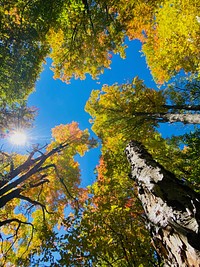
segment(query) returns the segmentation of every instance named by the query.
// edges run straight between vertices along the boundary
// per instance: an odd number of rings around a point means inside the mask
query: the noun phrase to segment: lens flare
[[[21,131],[16,131],[12,133],[9,139],[10,142],[15,145],[21,146],[25,145],[27,141],[27,137],[25,133]]]

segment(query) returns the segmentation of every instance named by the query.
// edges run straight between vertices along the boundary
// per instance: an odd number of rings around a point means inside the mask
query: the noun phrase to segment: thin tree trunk
[[[200,111],[200,105],[169,105],[165,104],[167,105],[162,105],[163,108],[167,108],[169,111],[169,109],[178,110],[185,110],[196,111]]]
[[[181,122],[185,124],[200,124],[200,114],[176,114],[168,113],[164,115],[162,115],[162,118],[166,121],[170,122],[171,123],[177,122]]]
[[[127,156],[132,168],[132,177],[136,179],[138,194],[148,219],[147,225],[151,235],[153,243],[158,253],[162,258],[164,262],[164,266],[177,267],[200,267],[200,232],[199,228],[200,224],[200,195],[193,191],[192,189],[185,185],[170,172],[164,169],[161,165],[156,162],[140,143],[133,141],[127,146],[126,151]]]
[[[164,123],[168,122],[172,123],[179,122],[186,124],[200,124],[200,114],[195,114],[189,113],[191,114],[185,113],[187,114],[173,113],[168,112],[164,113],[156,113],[140,112],[136,112],[132,115],[136,117],[138,116],[143,117],[145,120],[154,121],[158,123]]]

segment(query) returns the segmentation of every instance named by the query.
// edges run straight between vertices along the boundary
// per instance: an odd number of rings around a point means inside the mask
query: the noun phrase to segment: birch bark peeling
[[[126,150],[127,157],[132,167],[132,176],[136,181],[138,191],[138,195],[141,201],[148,220],[147,225],[151,235],[154,246],[164,262],[164,266],[183,267],[200,267],[200,195],[187,186],[185,185],[170,172],[166,170],[158,163],[157,163],[141,144],[133,140],[127,147]]]

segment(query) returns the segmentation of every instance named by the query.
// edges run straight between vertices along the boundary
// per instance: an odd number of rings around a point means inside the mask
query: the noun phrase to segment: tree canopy
[[[0,48],[1,64],[0,75],[1,79],[0,100],[5,100],[11,102],[19,101],[19,99],[26,99],[32,91],[42,69],[42,65],[45,61],[46,56],[50,56],[53,60],[52,68],[57,78],[69,83],[71,78],[85,78],[85,74],[89,73],[95,78],[110,66],[113,53],[119,53],[124,59],[126,46],[124,42],[127,35],[130,39],[139,39],[143,44],[143,51],[147,59],[148,64],[156,81],[162,83],[168,80],[176,73],[183,69],[186,72],[199,73],[199,6],[197,0],[192,3],[188,0],[180,1],[164,1],[161,5],[161,1],[125,1],[98,1],[82,0],[78,1],[58,0],[52,2],[35,0],[31,1],[3,1],[0,8],[1,24]]]
[[[51,58],[54,77],[68,83],[73,79],[85,79],[88,73],[95,79],[111,66],[113,56],[118,53],[122,58],[126,57],[127,40],[140,39],[142,51],[153,78],[159,87],[150,89],[140,77],[130,78],[130,82],[121,84],[105,85],[99,90],[93,90],[84,108],[91,116],[92,131],[96,134],[101,150],[101,156],[94,172],[96,176],[94,183],[86,188],[81,188],[81,173],[77,156],[83,156],[90,149],[97,146],[97,141],[89,136],[89,130],[81,130],[77,122],[55,126],[52,130],[52,140],[44,146],[35,143],[25,154],[7,151],[0,147],[0,266],[40,266],[40,262],[54,266],[138,266],[163,266],[163,260],[166,264],[166,244],[158,239],[178,233],[184,241],[177,260],[187,262],[184,244],[192,243],[194,249],[199,250],[194,241],[199,235],[199,231],[188,228],[186,221],[199,214],[197,202],[199,189],[199,173],[200,115],[199,36],[200,30],[199,1],[181,0],[150,1],[142,0],[95,0],[32,0],[8,0],[0,2],[0,112],[0,138],[7,138],[13,130],[33,127],[37,107],[28,107],[27,101],[41,73],[47,57]],[[148,205],[154,202],[144,200],[143,196],[153,196],[154,199],[163,200],[164,206],[176,213],[174,218],[180,215],[177,221],[169,221],[162,225],[151,218]],[[186,134],[164,138],[158,130],[161,125],[181,123],[189,128]],[[164,173],[158,184],[153,174],[155,166]],[[125,155],[126,144],[134,139],[129,146],[132,154],[128,156],[132,166],[132,171]],[[169,191],[174,184],[179,192],[173,201]],[[163,214],[163,209],[156,210],[159,219]],[[156,232],[157,238],[152,239],[153,229],[160,229]],[[169,185],[165,184],[166,175],[173,183]],[[183,201],[190,207],[177,206]],[[188,198],[182,195],[185,189],[188,193]],[[144,170],[150,166],[150,174]],[[182,219],[184,226],[179,227]],[[199,226],[196,218],[195,227]],[[152,224],[152,228],[145,228]],[[192,262],[192,255],[188,262]]]

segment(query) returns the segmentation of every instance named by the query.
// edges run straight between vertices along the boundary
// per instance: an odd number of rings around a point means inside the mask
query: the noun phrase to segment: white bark
[[[168,113],[162,116],[165,120],[171,122],[169,123],[180,122],[187,124],[200,124],[200,114],[176,114]]]
[[[153,243],[158,253],[163,258],[165,265],[163,266],[178,267],[200,267],[200,196],[190,188],[185,185],[172,174],[164,169],[161,165],[156,162],[140,143],[133,141],[127,146],[126,151],[127,156],[132,168],[132,177],[136,179],[138,194],[143,206],[148,219],[148,227],[151,234]]]

